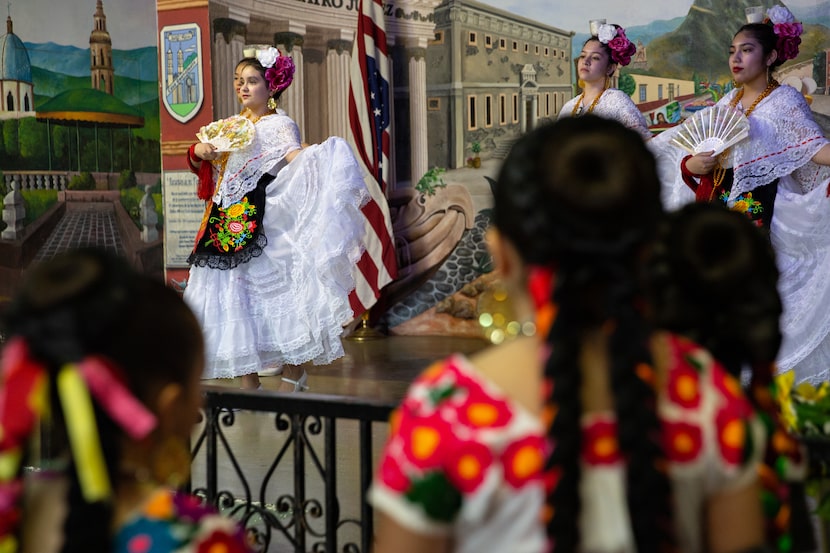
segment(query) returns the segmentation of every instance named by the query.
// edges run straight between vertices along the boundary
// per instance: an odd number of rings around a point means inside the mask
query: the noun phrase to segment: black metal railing
[[[204,386],[204,416],[192,447],[193,460],[192,491],[244,525],[261,552],[370,552],[373,534],[373,512],[365,499],[372,478],[374,433],[385,432],[385,424],[396,403],[355,397],[300,393],[294,394],[259,390],[254,392],[224,387]],[[358,490],[350,492],[339,489],[339,476]],[[357,444],[352,443],[355,433]]]

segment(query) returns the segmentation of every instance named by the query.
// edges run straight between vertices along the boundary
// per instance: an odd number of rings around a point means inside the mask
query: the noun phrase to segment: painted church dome
[[[28,83],[32,83],[32,74],[30,60],[25,46],[18,36],[13,33],[11,18],[7,18],[7,33],[0,37],[0,80],[5,80],[20,81]]]

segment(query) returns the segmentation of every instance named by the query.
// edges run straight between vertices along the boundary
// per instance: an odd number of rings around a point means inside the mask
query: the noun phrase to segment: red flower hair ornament
[[[294,62],[290,56],[282,55],[276,47],[268,47],[256,51],[256,58],[265,69],[265,78],[272,93],[277,93],[283,91],[292,83],[295,70]]]
[[[627,66],[630,62],[632,57],[636,52],[636,47],[627,37],[625,33],[625,29],[617,25],[611,24],[601,24],[598,29],[597,38],[601,43],[607,45],[611,51],[611,57],[613,61],[621,66]]]
[[[774,32],[778,38],[776,48],[778,54],[784,61],[794,59],[798,54],[801,41],[800,36],[803,32],[803,27],[801,23],[795,21],[793,14],[784,6],[777,5],[770,8],[767,12],[766,22],[772,26]]]

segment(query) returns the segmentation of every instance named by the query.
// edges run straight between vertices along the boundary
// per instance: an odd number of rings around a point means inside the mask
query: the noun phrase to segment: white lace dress
[[[646,141],[653,137],[645,118],[628,95],[618,89],[610,88],[605,90],[591,113],[596,116],[618,121],[627,127],[638,132]],[[574,107],[581,96],[577,96],[566,103],[559,113],[558,118],[572,116]]]
[[[727,163],[735,172],[728,206],[741,194],[779,178],[770,231],[781,275],[779,284],[784,310],[782,321],[784,339],[778,360],[780,372],[795,371],[796,382],[820,382],[830,378],[830,252],[830,201],[827,197],[827,186],[830,181],[830,168],[815,164],[810,160],[828,141],[814,119],[801,92],[782,84],[760,103],[749,117],[750,137],[731,148]],[[663,197],[666,208],[673,209],[694,201],[694,193],[683,183],[679,163],[688,153],[669,144],[677,128],[666,131],[648,143],[656,155],[663,185]],[[729,104],[736,94],[735,89],[720,100],[719,104]]]
[[[213,166],[225,165],[197,242],[207,243],[218,234],[213,229],[215,217],[208,220],[208,212],[240,215],[260,186],[264,188],[260,228],[265,239],[253,253],[230,265],[203,261],[192,265],[184,297],[202,325],[206,346],[206,367],[203,378],[230,378],[252,373],[276,364],[328,363],[344,354],[341,340],[342,326],[354,317],[347,298],[355,285],[351,270],[363,251],[363,218],[360,209],[369,196],[349,144],[337,137],[304,149],[288,165],[283,157],[290,152],[301,148],[298,127],[283,111],[257,120],[255,140],[246,148],[233,152]]]

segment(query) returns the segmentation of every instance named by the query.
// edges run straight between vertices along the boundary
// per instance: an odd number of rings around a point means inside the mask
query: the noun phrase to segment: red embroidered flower
[[[249,553],[243,541],[232,535],[224,531],[216,530],[198,544],[196,551],[199,553]]]
[[[513,416],[508,403],[504,400],[491,397],[479,387],[475,390],[469,390],[466,400],[457,410],[458,419],[460,423],[475,429],[486,428],[498,428],[503,427],[509,423]]]
[[[668,398],[674,403],[684,408],[689,409],[698,407],[701,399],[699,381],[699,374],[692,368],[688,366],[679,366],[670,371],[668,377]]]
[[[403,445],[403,451],[408,461],[417,468],[424,469],[440,465],[446,455],[447,445],[455,441],[452,429],[437,413],[426,417],[409,416],[404,412],[399,427],[399,436]]]
[[[527,436],[509,444],[502,454],[502,462],[505,481],[514,488],[521,488],[529,482],[536,481],[541,478],[545,456],[544,439],[540,436]]]
[[[727,372],[717,364],[712,371],[712,381],[716,389],[720,391],[727,405],[727,409],[733,411],[735,416],[744,418],[749,417],[752,413],[752,408],[745,395],[739,381]]]
[[[585,462],[591,465],[608,465],[617,463],[622,459],[619,447],[617,436],[617,425],[614,420],[601,419],[593,422],[583,428],[582,453],[582,457]]]
[[[447,476],[451,483],[462,493],[469,494],[475,491],[483,481],[487,470],[492,464],[493,456],[489,448],[485,445],[478,442],[468,441],[460,444],[454,451],[448,460],[446,467]]]
[[[386,451],[381,461],[379,468],[379,476],[384,485],[396,492],[401,493],[405,493],[410,487],[411,483],[408,477],[405,475],[397,461]]]
[[[716,416],[716,421],[717,439],[722,457],[726,463],[733,465],[737,465],[741,464],[744,458],[747,430],[745,420],[737,414],[735,410],[728,407],[718,412]]]
[[[687,463],[695,460],[701,452],[702,448],[702,433],[700,427],[684,422],[666,421],[663,423],[664,435],[664,447],[667,459],[670,461],[678,463]]]

